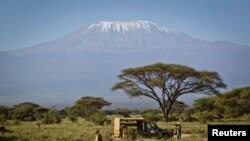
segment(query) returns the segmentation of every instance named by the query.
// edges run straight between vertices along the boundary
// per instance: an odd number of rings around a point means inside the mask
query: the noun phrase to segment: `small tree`
[[[61,118],[59,114],[56,110],[49,110],[48,113],[45,113],[43,118],[42,121],[43,124],[53,124],[60,123],[61,122]]]
[[[224,111],[223,108],[220,107],[215,104],[218,99],[220,99],[221,95],[220,97],[216,96],[214,97],[210,97],[202,98],[195,100],[193,105],[192,109],[194,113],[195,118],[200,121],[211,121],[215,119],[219,119],[223,118],[224,114],[223,115]]]
[[[40,107],[39,105],[28,102],[24,102],[14,106],[12,110],[12,118],[18,120],[28,121],[32,121],[35,120],[35,116],[34,111],[35,108]]]
[[[189,122],[193,121],[194,120],[192,116],[192,114],[193,114],[191,109],[187,109],[181,113],[179,119],[180,121]]]
[[[33,110],[35,118],[38,120],[42,119],[45,113],[46,113],[50,110],[49,109],[41,107],[35,107]]]
[[[106,115],[103,114],[103,113],[97,112],[99,113],[95,113],[91,115],[87,118],[87,120],[92,121],[94,124],[99,125],[104,125],[105,121],[107,120]]]
[[[100,97],[96,97],[86,96],[87,97],[83,97],[76,102],[75,105],[74,105],[70,108],[70,112],[75,115],[83,117],[87,117],[95,113],[99,112],[102,107],[106,106],[111,105],[111,103],[107,101]]]
[[[234,89],[228,92],[223,93],[220,97],[216,99],[215,105],[222,108],[224,112],[224,117],[231,118],[235,118],[240,117],[247,114],[250,114],[250,87],[244,87],[240,88]]]
[[[168,64],[156,63],[158,64],[149,65],[141,67],[125,69],[118,77],[119,78],[119,82],[115,84],[112,88],[112,90],[123,90],[127,94],[132,97],[145,96],[154,100],[158,103],[162,111],[164,117],[166,121],[168,121],[169,115],[174,104],[179,96],[186,94],[191,94],[191,93],[212,95],[213,94],[219,94],[218,88],[224,88],[227,86],[223,82],[218,73],[214,72],[202,71],[198,71],[190,67],[181,65],[172,64]]]
[[[124,117],[130,117],[131,111],[127,108],[117,108],[116,110],[117,114],[122,115]]]

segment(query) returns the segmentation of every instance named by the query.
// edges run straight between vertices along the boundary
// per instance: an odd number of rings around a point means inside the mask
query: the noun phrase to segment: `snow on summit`
[[[100,21],[102,22],[92,24],[87,28],[90,29],[98,29],[102,32],[114,31],[119,32],[129,32],[135,30],[144,30],[148,32],[151,32],[153,28],[155,28],[163,32],[169,32],[169,30],[165,28],[159,26],[151,22],[147,21],[134,21],[130,22],[124,21]]]

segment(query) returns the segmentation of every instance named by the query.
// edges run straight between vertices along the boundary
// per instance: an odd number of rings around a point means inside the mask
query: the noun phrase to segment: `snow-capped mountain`
[[[69,35],[59,39],[38,45],[28,48],[17,50],[18,53],[22,52],[27,54],[31,53],[40,53],[45,52],[58,51],[66,53],[71,54],[82,52],[106,52],[125,53],[142,52],[153,51],[158,49],[172,51],[183,46],[183,44],[187,44],[190,42],[202,43],[202,40],[198,40],[192,37],[186,35],[182,33],[174,31],[168,29],[147,21],[136,21],[132,22],[118,21],[101,21],[101,22],[88,25],[76,31]]]
[[[46,103],[52,105],[67,103],[71,103],[83,95],[94,95],[101,96],[115,103],[126,96],[111,93],[110,89],[116,81],[116,77],[122,69],[129,67],[139,66],[158,62],[169,63],[177,63],[191,66],[197,69],[202,69],[219,72],[230,88],[247,85],[250,85],[250,74],[249,76],[250,65],[248,61],[250,60],[250,47],[245,46],[223,41],[218,41],[212,42],[193,37],[186,34],[169,29],[147,21],[103,21],[88,25],[68,35],[58,39],[30,47],[10,51],[0,52],[0,104],[11,103],[15,103],[25,101],[32,101],[43,104]],[[137,100],[137,107],[141,107]],[[192,100],[195,98],[191,96],[191,98],[186,98]],[[54,97],[55,101],[49,101]],[[127,100],[128,103],[132,100]]]
[[[117,32],[121,32],[123,33],[128,32],[132,32],[140,30],[147,31],[145,32],[151,33],[151,31],[156,29],[157,30],[168,33],[170,31],[163,27],[161,27],[151,22],[147,21],[136,21],[132,22],[120,21],[113,21],[115,22],[109,21],[100,21],[102,22],[95,24],[97,23],[92,24],[89,26],[88,27],[89,30],[98,30],[102,32],[112,32],[110,31]]]

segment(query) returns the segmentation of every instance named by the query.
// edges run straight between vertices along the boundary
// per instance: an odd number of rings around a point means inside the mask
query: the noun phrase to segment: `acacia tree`
[[[72,108],[71,106],[71,112],[76,115],[78,115],[82,117],[86,117],[99,111],[102,107],[111,105],[111,103],[107,101],[100,97],[96,97],[86,96],[84,97],[80,97],[82,98],[77,101],[76,100],[75,106],[74,104]]]
[[[199,71],[187,66],[180,65],[174,64],[165,64],[159,63],[155,64],[149,65],[141,67],[131,68],[123,70],[121,74],[118,77],[119,81],[112,88],[112,90],[122,90],[131,97],[145,96],[157,101],[162,111],[164,117],[167,122],[171,111],[173,105],[176,101],[179,96],[186,94],[205,94],[210,95],[215,94],[219,94],[219,88],[224,88],[227,86],[223,82],[218,73],[214,72],[204,71]]]
[[[41,106],[38,105],[33,103],[27,102],[23,102],[25,103],[21,103],[17,105],[15,105],[12,109],[11,114],[13,119],[15,119],[25,121],[31,121],[36,120],[35,115],[34,109]]]

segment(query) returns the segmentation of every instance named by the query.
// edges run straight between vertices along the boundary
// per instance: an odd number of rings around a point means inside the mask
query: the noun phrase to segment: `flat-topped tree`
[[[219,88],[225,88],[226,86],[222,80],[217,72],[201,71],[196,70],[190,67],[181,65],[174,64],[170,64],[156,63],[158,64],[147,65],[142,67],[130,68],[123,70],[121,74],[118,76],[119,80],[112,88],[112,90],[122,90],[131,97],[145,96],[157,101],[162,111],[164,117],[167,122],[171,111],[173,105],[176,101],[179,96],[186,94],[204,94],[208,95],[219,94]]]
[[[75,115],[83,117],[87,117],[95,113],[99,112],[99,109],[100,111],[102,107],[111,105],[112,104],[101,97],[96,97],[88,96],[84,96],[86,97],[81,97],[81,99],[77,100],[73,106],[72,106],[70,110],[71,110],[71,114],[75,114]]]

